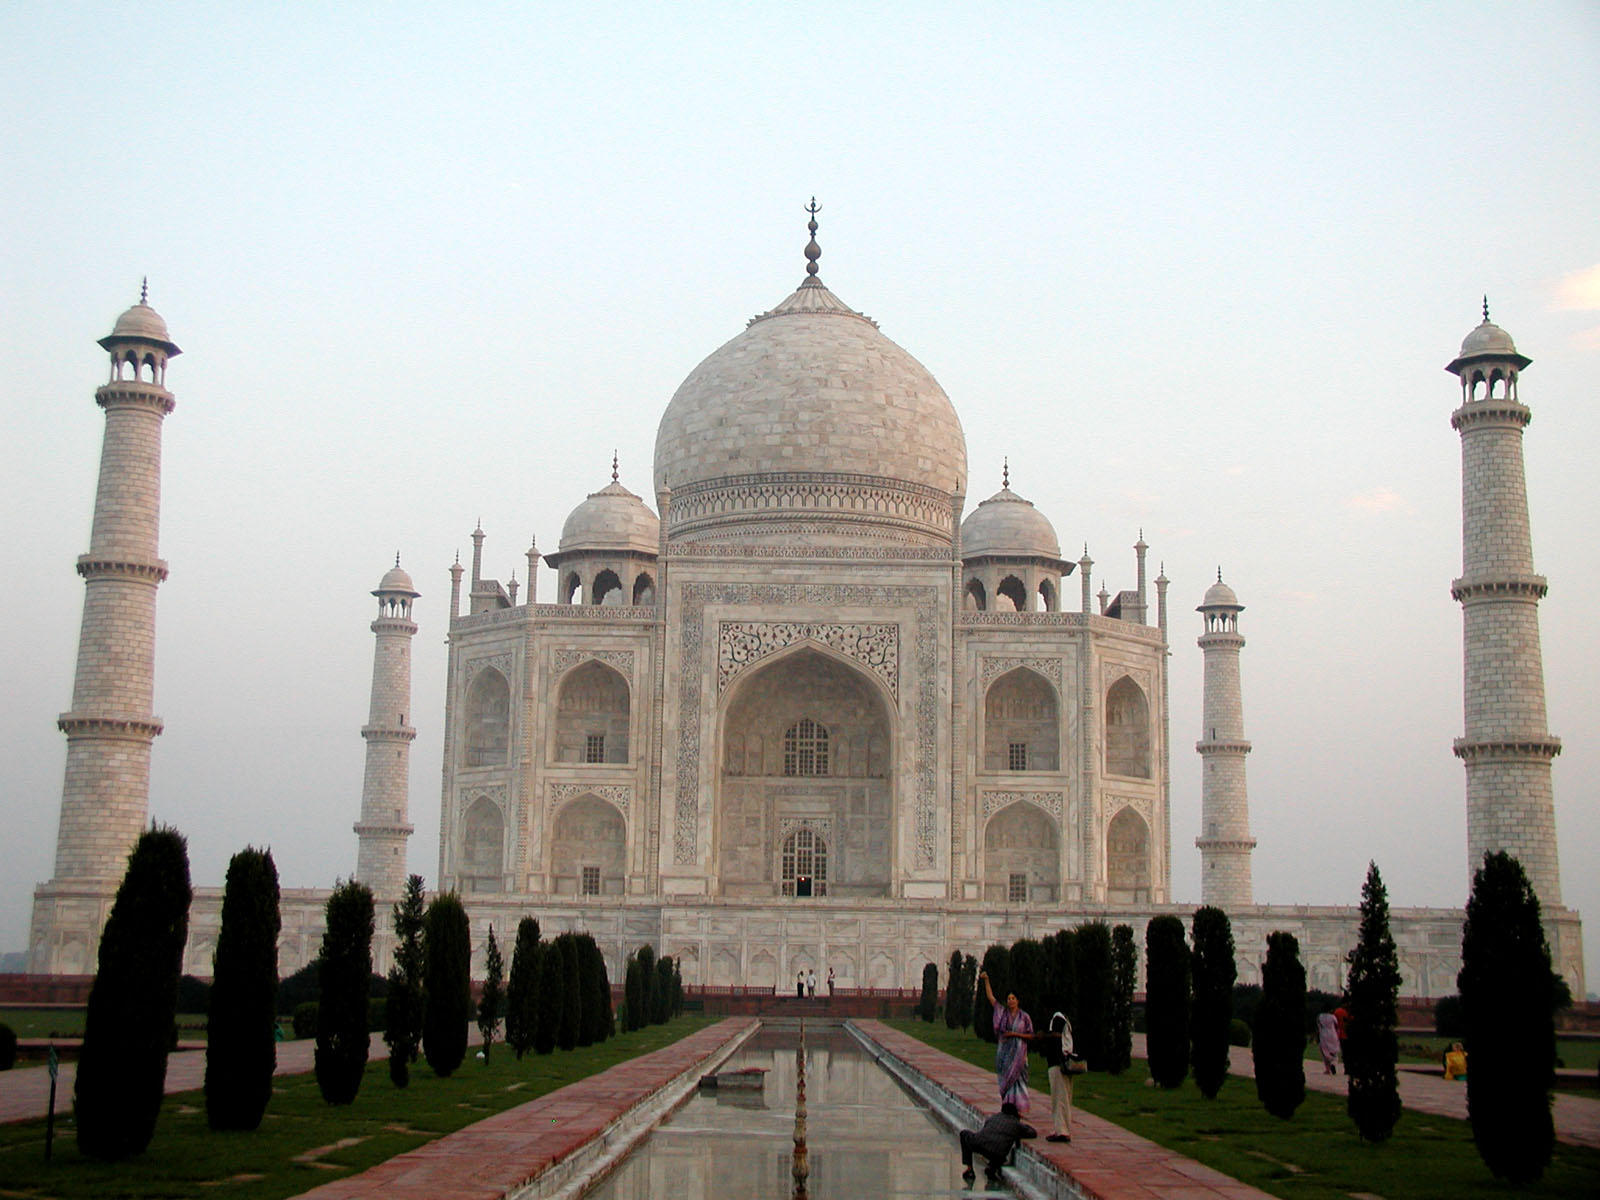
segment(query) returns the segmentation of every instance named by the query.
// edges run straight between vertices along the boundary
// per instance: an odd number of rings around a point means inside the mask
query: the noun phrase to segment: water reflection
[[[762,1030],[724,1068],[768,1067],[764,1092],[697,1092],[601,1184],[586,1195],[593,1200],[692,1200],[704,1197],[732,1200],[757,1197],[784,1200],[792,1195],[791,1158],[793,1147],[797,1033]],[[959,1158],[954,1137],[844,1032],[810,1030],[807,1036],[806,1070],[810,1196],[818,1198],[949,1196],[961,1190]]]

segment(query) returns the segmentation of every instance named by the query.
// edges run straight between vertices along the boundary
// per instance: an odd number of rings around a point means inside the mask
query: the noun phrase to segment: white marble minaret
[[[1464,735],[1453,744],[1466,769],[1469,873],[1480,868],[1485,852],[1504,850],[1518,858],[1546,910],[1562,904],[1550,764],[1561,745],[1547,730],[1538,609],[1547,581],[1534,571],[1522,449],[1523,432],[1532,415],[1518,397],[1518,375],[1532,361],[1518,353],[1510,335],[1489,321],[1486,300],[1483,321],[1464,339],[1459,356],[1446,367],[1461,379],[1462,403],[1451,417],[1462,444],[1463,568],[1451,591],[1464,610]]]
[[[1205,631],[1198,641],[1204,657],[1203,732],[1196,748],[1202,758],[1202,835],[1195,840],[1202,859],[1202,903],[1231,911],[1254,905],[1250,858],[1257,841],[1249,833],[1246,760],[1252,744],[1244,737],[1240,667],[1240,653],[1246,641],[1238,632],[1238,614],[1244,610],[1233,590],[1223,582],[1219,568],[1217,582],[1210,587],[1197,611],[1203,615]]]
[[[408,822],[409,750],[417,732],[407,721],[411,697],[410,645],[417,628],[411,617],[412,601],[419,596],[409,575],[399,565],[399,556],[372,594],[378,599],[378,615],[370,627],[376,638],[369,721],[361,731],[367,747],[360,819],[353,827],[358,836],[358,859],[355,878],[370,887],[379,899],[401,897],[407,877],[406,843],[414,828]]]
[[[169,572],[158,554],[162,425],[176,402],[164,386],[167,362],[180,353],[142,289],[140,302],[119,317],[111,334],[98,342],[110,355],[110,379],[96,391],[96,401],[105,413],[105,427],[89,552],[77,558],[77,570],[86,585],[71,709],[57,719],[68,742],[53,879],[36,889],[30,943],[30,970],[66,973],[90,972],[111,897],[124,872],[128,853],[148,820],[150,746],[163,727],[153,710],[156,591]]]

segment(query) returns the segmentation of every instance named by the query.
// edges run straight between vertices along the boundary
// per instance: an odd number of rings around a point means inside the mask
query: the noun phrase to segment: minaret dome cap
[[[1208,588],[1201,606],[1198,606],[1197,611],[1205,611],[1209,609],[1229,609],[1242,611],[1244,607],[1239,602],[1236,594],[1232,588],[1221,580],[1220,573],[1216,582]]]
[[[373,595],[402,594],[415,598],[421,594],[415,590],[412,579],[408,573],[397,564],[386,572]]]
[[[1511,335],[1489,320],[1487,301],[1485,301],[1483,320],[1463,340],[1459,355],[1445,368],[1458,375],[1467,364],[1488,359],[1510,360],[1519,371],[1527,367],[1532,360],[1518,353]]]
[[[131,307],[119,316],[110,335],[100,340],[98,344],[109,350],[114,343],[133,341],[158,345],[171,357],[181,353],[179,347],[171,340],[166,321],[142,299],[139,303]]]

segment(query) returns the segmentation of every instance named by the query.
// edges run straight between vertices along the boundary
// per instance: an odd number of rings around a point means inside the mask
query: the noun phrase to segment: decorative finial
[[[1490,323],[1489,306],[1486,293],[1483,297],[1483,321],[1485,324]]]
[[[1217,571],[1217,583],[1222,583],[1222,570],[1219,564]]]
[[[1009,490],[1009,465],[1008,456],[1003,458],[1003,490]]]
[[[397,551],[395,557],[395,566],[397,569],[400,565],[400,553],[401,552]]]
[[[148,284],[148,276],[143,276],[141,283],[141,289],[140,304],[147,306]]]
[[[612,483],[615,484],[619,482],[619,463],[617,451],[614,448],[612,467]]]
[[[455,553],[454,564],[452,565],[459,567],[460,565],[460,551],[458,547]]]
[[[818,227],[816,216],[821,207],[813,196],[805,210],[811,215],[807,227],[811,237],[804,251],[805,256],[808,260],[806,270],[808,277],[815,279],[818,275],[818,261],[821,255],[821,250],[815,238]]]

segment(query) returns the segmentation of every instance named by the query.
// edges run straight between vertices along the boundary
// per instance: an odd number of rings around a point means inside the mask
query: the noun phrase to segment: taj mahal
[[[470,562],[450,565],[448,603],[430,612],[398,559],[375,587],[374,665],[362,796],[351,799],[355,872],[385,906],[421,864],[408,863],[410,750],[420,720],[444,729],[439,864],[429,883],[464,896],[476,940],[531,913],[548,933],[580,928],[595,936],[614,975],[640,942],[678,959],[687,985],[773,986],[831,966],[843,987],[911,988],[929,962],[1096,919],[1142,927],[1155,914],[1193,910],[1170,893],[1172,854],[1199,853],[1203,896],[1232,917],[1241,983],[1256,981],[1268,931],[1296,933],[1312,987],[1339,991],[1356,909],[1270,904],[1252,892],[1241,601],[1220,570],[1179,603],[1136,527],[1123,562],[1066,557],[1059,529],[999,472],[999,491],[973,484],[957,407],[918,360],[822,283],[815,207],[801,283],[693,368],[661,414],[648,489],[618,469],[569,512],[554,551],[526,548],[525,588],[497,578],[488,532],[473,530]],[[54,874],[35,891],[30,970],[87,974],[130,844],[147,822],[155,598],[167,568],[157,555],[160,429],[176,403],[165,379],[178,345],[143,297],[99,344],[111,354],[111,379],[96,394],[107,424],[90,550],[77,561],[87,589],[72,709],[58,719],[69,744]],[[1466,727],[1454,750],[1465,764],[1469,858],[1504,847],[1521,858],[1543,903],[1554,960],[1578,996],[1585,986],[1578,914],[1561,906],[1549,764],[1561,745],[1546,729],[1537,612],[1546,583],[1534,572],[1521,464],[1523,356],[1486,312],[1448,368],[1459,380],[1464,492],[1463,573],[1454,586],[1465,620]],[[1399,907],[1391,912],[1406,994],[1429,997],[1455,992],[1461,910]],[[1192,636],[1204,657],[1203,729],[1169,728],[1168,655]],[[281,974],[316,956],[325,891],[284,892]],[[448,634],[447,695],[412,697],[409,659],[419,620]],[[196,890],[185,970],[210,975],[221,891]],[[1173,831],[1168,789],[1174,771],[1202,773],[1201,829]],[[539,567],[554,570],[556,595],[538,596]]]

